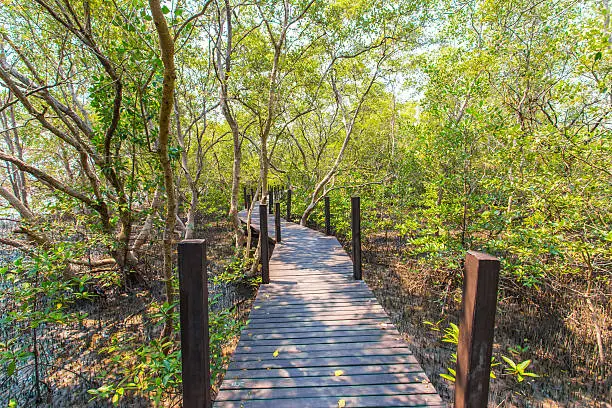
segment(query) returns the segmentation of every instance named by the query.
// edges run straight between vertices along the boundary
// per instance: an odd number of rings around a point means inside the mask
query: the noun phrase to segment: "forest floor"
[[[494,348],[494,355],[499,363],[503,354],[516,362],[532,359],[529,369],[541,376],[518,383],[513,376],[506,375],[500,367],[495,368],[497,378],[491,381],[490,402],[497,407],[612,407],[612,368],[597,366],[595,337],[589,325],[590,317],[589,310],[577,302],[557,298],[544,290],[524,290],[520,295],[512,292],[516,289],[502,279],[503,299],[498,303]],[[380,238],[370,238],[370,242],[364,244],[364,278],[407,341],[438,391],[447,402],[452,401],[453,384],[439,376],[447,371],[447,367],[455,368],[450,356],[457,350],[455,345],[441,342],[442,332],[451,322],[458,324],[461,299],[460,271],[446,271],[432,268],[424,261],[402,257],[402,248],[389,249]],[[608,325],[603,337],[609,350],[612,327]]]
[[[18,406],[110,408],[114,406],[109,400],[93,399],[87,391],[116,380],[121,373],[112,368],[118,366],[107,351],[109,347],[117,347],[111,339],[125,337],[131,339],[120,346],[125,350],[134,349],[146,342],[159,337],[161,326],[153,324],[154,318],[164,300],[164,282],[154,277],[159,275],[154,269],[160,267],[158,257],[159,251],[153,243],[150,256],[141,269],[141,277],[145,281],[123,287],[104,290],[97,287],[98,295],[93,300],[80,302],[73,306],[73,311],[89,314],[80,324],[62,325],[61,330],[52,329],[42,333],[39,340],[42,366],[40,387],[42,400],[36,405],[36,391],[33,370],[28,368],[19,371],[17,376],[5,379],[0,373],[0,406],[8,406],[8,395],[19,395]],[[207,239],[207,256],[209,277],[219,273],[224,270],[234,254],[231,229],[228,222],[202,220],[195,237]],[[218,309],[236,307],[239,320],[245,322],[255,293],[253,289],[244,285],[209,285],[210,294],[220,293],[214,306]],[[150,396],[135,397],[129,396],[120,401],[119,407],[156,407]],[[164,396],[162,406],[175,407],[180,406],[180,393]],[[222,351],[227,356],[231,355],[238,339],[230,339]]]

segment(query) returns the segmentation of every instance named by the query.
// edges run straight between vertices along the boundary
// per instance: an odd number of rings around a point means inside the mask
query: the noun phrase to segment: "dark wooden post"
[[[287,197],[286,210],[287,214],[286,219],[289,223],[291,220],[291,207],[292,195],[292,191],[289,187],[287,191]]]
[[[280,202],[277,201],[275,204],[275,226],[276,242],[281,242],[281,227],[280,206]]]
[[[269,255],[268,234],[268,230],[267,215],[268,217],[267,205],[263,204],[259,204],[260,226],[260,248],[261,252],[262,274],[262,284],[269,284],[270,281],[269,276]]]
[[[360,197],[351,197],[351,217],[352,239],[353,270],[354,280],[362,280],[362,269],[361,242],[360,219]]]
[[[180,305],[181,340],[182,362],[183,401],[183,407],[189,408],[211,407],[210,360],[208,320],[208,292],[206,266],[206,247],[205,240],[186,240],[178,243],[178,261]]]
[[[331,235],[331,231],[330,212],[330,199],[327,195],[324,198],[324,202],[325,222],[325,231],[326,235]]]
[[[463,288],[462,310],[460,319],[455,392],[455,408],[487,408],[488,398],[494,327],[500,266],[500,262],[497,258],[484,253],[473,251],[468,251],[465,264]]]
[[[247,187],[245,185],[243,188],[243,195],[244,199],[245,209],[248,209],[249,207],[249,203],[247,191]]]
[[[269,190],[268,192],[269,202],[269,214],[273,214],[274,206],[274,194],[273,190]]]

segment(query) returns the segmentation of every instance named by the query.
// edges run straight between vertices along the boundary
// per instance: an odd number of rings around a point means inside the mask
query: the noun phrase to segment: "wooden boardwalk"
[[[270,261],[270,284],[260,286],[247,326],[244,330],[214,404],[215,407],[386,407],[445,406],[399,333],[392,324],[365,282],[353,280],[351,259],[342,248],[337,239],[299,225],[282,221],[282,243],[277,243]],[[274,216],[268,216],[269,233],[274,234]],[[259,229],[258,217],[253,216],[252,228]],[[246,219],[246,212],[241,212],[241,218]]]

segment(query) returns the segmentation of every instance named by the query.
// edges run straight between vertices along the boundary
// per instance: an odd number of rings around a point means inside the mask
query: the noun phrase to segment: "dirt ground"
[[[511,288],[505,288],[497,309],[494,348],[494,355],[504,355],[512,357],[514,361],[533,360],[530,369],[541,376],[519,383],[497,366],[497,378],[491,381],[490,406],[499,407],[612,407],[612,371],[610,366],[598,366],[595,338],[588,324],[588,310],[577,302],[570,304],[545,293],[531,293],[530,299],[513,295]],[[401,259],[400,255],[385,251],[384,246],[364,245],[364,278],[407,341],[438,391],[447,402],[452,402],[454,385],[439,376],[452,366],[450,360],[455,346],[440,341],[441,335],[423,322],[439,323],[441,329],[447,327],[449,322],[458,323],[461,298],[460,282],[457,278],[458,271],[429,270],[425,262],[412,259]],[[518,345],[529,348],[523,352],[512,354],[507,350]],[[605,341],[609,350],[611,326],[607,326]]]

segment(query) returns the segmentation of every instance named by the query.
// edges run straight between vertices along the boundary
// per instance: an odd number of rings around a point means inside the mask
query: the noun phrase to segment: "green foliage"
[[[119,405],[123,398],[139,396],[149,399],[158,405],[179,394],[181,385],[181,352],[178,340],[163,343],[156,339],[143,342],[141,336],[135,333],[126,332],[114,335],[110,340],[110,344],[100,351],[109,359],[108,370],[100,373],[99,377],[103,385],[95,389],[87,390],[93,399],[110,400],[115,405]],[[223,350],[237,336],[244,325],[237,319],[236,312],[232,309],[214,310],[214,306],[219,299],[219,295],[209,299],[209,324],[212,383],[224,372],[230,356]],[[159,312],[150,316],[161,326],[165,321],[166,314],[170,312],[175,325],[175,332],[179,332],[179,312],[169,304],[159,305]]]
[[[533,373],[528,373],[524,371],[530,364],[532,360],[526,360],[519,364],[515,364],[512,360],[502,355],[501,358],[509,365],[504,369],[507,374],[515,376],[518,382],[522,382],[525,377],[540,377]],[[457,349],[459,338],[459,327],[452,322],[443,330],[443,334],[440,340],[446,343],[453,344]],[[452,367],[446,367],[446,373],[438,374],[443,378],[451,382],[455,382],[456,378],[456,370]],[[492,367],[500,366],[500,363],[496,361],[496,357],[492,355],[491,364],[490,379],[496,379],[497,377]],[[440,332],[439,324],[444,320],[441,320],[435,323],[424,321],[423,324],[430,327],[431,331]],[[452,352],[449,363],[456,366],[457,360],[457,352]],[[526,352],[529,347],[514,346],[522,353]]]
[[[526,360],[519,363],[515,363],[511,358],[502,355],[502,358],[508,365],[504,371],[509,375],[514,376],[518,383],[525,381],[525,377],[536,378],[540,376],[534,373],[526,371],[530,364],[531,364],[531,360]]]

